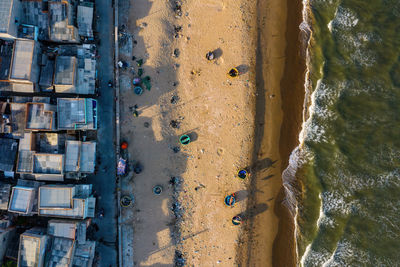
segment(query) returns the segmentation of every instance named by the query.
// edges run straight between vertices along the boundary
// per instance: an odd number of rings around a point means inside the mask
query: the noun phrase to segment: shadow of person
[[[239,202],[245,200],[248,196],[248,191],[246,190],[241,190],[234,193],[235,194],[235,198],[236,202]]]
[[[263,158],[265,159],[260,159],[255,162],[250,166],[250,170],[253,172],[258,172],[263,171],[269,168],[274,165],[277,161],[278,160],[273,160],[269,158]]]
[[[214,59],[218,59],[218,58],[222,57],[223,53],[223,50],[220,48],[218,48],[213,51],[212,52],[214,55]]]
[[[269,208],[268,204],[264,203],[259,203],[249,208],[245,211],[239,214],[238,214],[243,220],[247,220],[252,218],[264,212]]]
[[[249,66],[245,64],[242,64],[236,67],[236,68],[239,72],[241,75],[246,74],[249,70]]]

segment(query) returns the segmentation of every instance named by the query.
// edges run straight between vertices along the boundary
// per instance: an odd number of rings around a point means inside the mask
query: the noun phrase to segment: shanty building
[[[64,168],[65,173],[77,173],[81,174],[94,173],[95,168],[96,150],[96,142],[84,142],[78,141],[68,140],[66,141],[65,158],[65,170]]]
[[[9,135],[14,138],[19,139],[23,135],[25,128],[26,104],[22,103],[14,103],[0,102],[0,133]]]
[[[88,94],[94,94],[95,90],[96,62],[96,59],[80,57],[82,58],[77,58],[73,56],[57,56],[55,63],[54,88],[56,93]]]
[[[94,217],[95,205],[96,200],[92,195],[92,185],[46,185],[39,188],[39,194],[38,203],[39,215],[43,216],[64,218],[83,219],[90,217]]]
[[[4,172],[7,176],[13,176],[14,169],[18,148],[18,144],[16,140],[12,139],[4,138],[0,138],[0,171]]]
[[[46,181],[64,181],[64,175],[71,179],[78,179],[90,173],[94,173],[96,156],[96,142],[92,141],[86,141],[86,142],[71,140],[75,136],[61,133],[41,132],[25,132],[23,138],[20,139],[18,152],[16,172],[20,174],[22,178]]]
[[[76,57],[68,56],[57,56],[55,64],[55,72],[54,85],[56,93],[76,93],[76,76],[77,61]]]
[[[34,92],[36,87],[39,80],[40,68],[38,64],[39,46],[34,40],[22,39],[17,39],[14,44],[13,55],[11,63],[11,69],[10,73],[9,80],[11,84],[12,91],[17,92]]]
[[[73,267],[91,267],[93,263],[95,252],[96,242],[94,241],[88,241],[88,240],[84,243],[77,243],[72,264]]]
[[[11,67],[11,63],[13,56],[14,46],[15,40],[4,40],[0,39],[0,59],[1,57],[0,66],[0,81],[3,83],[8,81],[10,74]],[[8,87],[4,88],[2,88],[6,86],[1,86],[1,91],[10,90]]]
[[[50,247],[47,253],[46,258],[45,266],[54,267],[52,266],[63,267],[68,267],[72,266],[72,262],[74,254],[75,248],[75,241],[71,239],[67,238],[59,237],[54,237],[50,239]]]
[[[7,250],[12,243],[15,239],[17,235],[16,232],[16,228],[12,226],[11,225],[11,220],[5,216],[3,216],[0,220],[0,263],[2,259],[3,260]]]
[[[18,26],[17,24],[21,15],[21,0],[0,0],[0,38],[13,39],[17,37],[18,30]]]
[[[26,132],[20,141],[16,171],[24,178],[47,181],[63,181],[64,175],[64,153],[57,154],[60,150],[59,139],[59,135],[56,133],[38,133]]]
[[[68,220],[57,219],[53,219],[48,222],[48,228],[47,233],[52,236],[59,237],[68,238],[74,240],[82,244],[86,242],[86,232],[88,225],[88,221]]]
[[[52,131],[56,130],[55,123],[56,112],[57,108],[53,105],[45,103],[26,103],[27,107],[26,108],[26,122],[25,129],[32,131]]]
[[[73,99],[69,98],[58,98],[57,102],[58,130],[97,130],[97,101],[93,99],[89,98],[77,98]]]
[[[49,1],[45,1],[39,0],[41,1],[21,1],[23,15],[21,19],[23,23],[19,25],[19,33],[25,38],[32,39],[32,37],[28,37],[24,31],[30,32],[33,28],[35,33],[30,33],[33,34],[33,39],[45,40],[49,40],[49,15],[48,11],[46,7]]]
[[[45,264],[51,263],[58,264],[54,266],[71,266],[88,267],[92,266],[95,250],[95,242],[93,241],[86,240],[86,230],[88,225],[88,221],[62,220],[50,220],[48,223],[48,229],[47,231],[48,235],[52,237],[53,243],[51,250],[50,260]]]
[[[49,13],[49,37],[50,41],[56,42],[71,43],[78,43],[80,40],[78,30],[73,23],[76,16],[75,8],[74,5],[75,1],[67,0],[60,1],[60,0],[56,1],[48,1]]]
[[[19,267],[40,267],[44,266],[45,260],[45,254],[49,247],[49,238],[46,234],[45,229],[37,228],[33,228],[20,235],[20,239],[18,257],[18,263],[17,263]]]
[[[8,211],[25,215],[30,215],[33,209],[35,198],[36,192],[36,188],[20,186],[14,186],[12,189]]]
[[[93,2],[89,2],[85,1],[86,2],[81,2],[78,6],[77,13],[77,17],[78,31],[80,36],[87,37],[93,37],[92,23],[93,21]]]
[[[25,215],[29,216],[37,213],[37,200],[38,190],[39,186],[44,184],[36,181],[25,180],[19,179],[16,186],[12,187],[12,189],[8,207],[9,212],[17,213],[20,215]]]
[[[8,209],[9,199],[10,199],[11,185],[6,183],[0,182],[0,210],[6,210]]]
[[[76,93],[79,94],[94,94],[95,92],[96,69],[96,60],[92,58],[78,58],[77,78]]]
[[[40,75],[39,84],[40,91],[47,92],[52,92],[53,90],[53,83],[55,68],[55,59],[46,54],[42,54],[41,65]]]

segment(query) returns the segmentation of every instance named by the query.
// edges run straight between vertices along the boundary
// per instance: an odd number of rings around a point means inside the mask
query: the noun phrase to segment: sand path
[[[144,74],[151,76],[152,88],[139,96],[133,95],[131,82],[133,75],[130,69],[121,71],[121,139],[129,142],[130,163],[138,160],[144,168],[142,173],[133,175],[125,184],[132,190],[136,200],[130,223],[134,226],[133,243],[133,263],[137,266],[173,266],[175,251],[182,251],[188,266],[272,266],[272,248],[278,229],[278,219],[274,210],[276,198],[281,188],[279,145],[280,131],[282,119],[280,87],[285,65],[285,53],[286,1],[275,0],[255,1],[201,0],[183,1],[182,16],[175,17],[173,1],[131,0],[129,15],[126,25],[133,36],[132,42],[133,50],[124,49],[120,56],[132,66],[136,64],[132,57],[145,59]],[[169,183],[171,177],[179,177],[183,182],[177,197],[185,212],[178,212],[182,217],[177,220],[171,208],[174,203],[174,188]],[[175,154],[171,148],[179,146],[178,139],[181,134],[190,134],[194,141],[186,146],[180,146],[181,151]],[[223,202],[225,195],[237,192],[238,202],[233,208],[226,207]],[[252,179],[241,180],[235,177],[238,170],[245,167],[252,168]],[[238,79],[228,78],[227,73],[231,67],[238,67],[243,73]],[[232,226],[231,218],[240,213],[247,220],[240,226]],[[205,53],[217,49],[217,59],[210,63],[205,58]],[[155,196],[152,192],[153,185],[161,185],[164,189],[161,195]],[[133,118],[131,108],[138,104],[139,117]],[[179,122],[179,128],[170,127],[171,119]],[[174,31],[175,26],[183,27],[181,31]]]

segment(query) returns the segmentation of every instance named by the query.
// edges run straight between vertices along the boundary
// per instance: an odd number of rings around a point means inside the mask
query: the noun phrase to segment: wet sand
[[[292,219],[282,216],[280,193],[282,187],[281,172],[286,166],[289,153],[295,146],[298,132],[297,119],[293,112],[297,112],[296,105],[301,102],[301,94],[292,92],[300,82],[294,82],[293,87],[283,77],[287,75],[298,80],[302,77],[297,73],[296,56],[292,42],[296,42],[293,27],[296,20],[287,16],[287,2],[278,0],[240,1],[216,0],[203,0],[183,1],[181,17],[174,12],[174,1],[131,0],[130,9],[126,8],[122,22],[131,38],[121,49],[121,58],[131,66],[120,72],[121,98],[121,139],[129,142],[129,165],[140,162],[144,170],[139,174],[130,173],[123,183],[125,191],[134,193],[136,202],[123,224],[133,226],[131,263],[137,266],[173,266],[181,252],[188,266],[291,266],[294,261],[294,250],[287,235],[276,235],[280,232],[290,234],[291,225],[285,225]],[[152,89],[138,96],[132,92],[132,68],[137,73],[136,59],[144,59],[144,76],[151,76]],[[224,205],[223,200],[226,195],[235,192],[239,202],[232,208]],[[235,176],[238,170],[246,167],[252,171],[250,179],[241,180]],[[194,142],[186,146],[179,145],[178,138],[183,134],[189,134]],[[231,67],[238,67],[243,74],[234,79],[228,77],[227,73]],[[232,225],[231,218],[240,213],[245,220],[240,226]],[[158,197],[151,192],[154,185],[161,185],[164,190]],[[205,53],[216,50],[216,59],[210,62],[205,59]],[[171,177],[178,177],[182,184],[177,186],[169,184]],[[132,117],[132,109],[137,104],[138,118]],[[179,127],[172,127],[171,121],[178,122]],[[173,147],[179,147],[180,151],[174,154]],[[295,102],[287,101],[296,96]],[[290,26],[286,32],[287,22]]]

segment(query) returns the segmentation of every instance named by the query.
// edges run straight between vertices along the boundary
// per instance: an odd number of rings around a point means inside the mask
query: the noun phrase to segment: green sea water
[[[309,45],[310,65],[310,91],[309,116],[303,127],[300,139],[302,144],[293,152],[290,160],[295,169],[294,175],[302,189],[302,194],[297,194],[297,250],[299,263],[304,266],[400,266],[400,0],[310,0],[305,2],[310,6],[309,25],[313,33]]]

